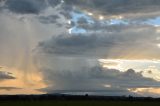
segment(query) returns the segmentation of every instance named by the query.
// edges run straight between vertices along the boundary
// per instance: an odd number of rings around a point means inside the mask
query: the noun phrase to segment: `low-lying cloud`
[[[42,65],[40,62],[39,64],[41,68],[40,68],[44,76],[44,79],[49,87],[46,88],[42,90],[49,92],[47,93],[59,92],[64,91],[69,92],[82,91],[80,92],[95,91],[104,91],[109,92],[112,90],[118,93],[124,94],[120,91],[124,91],[129,92],[128,89],[131,88],[148,88],[152,87],[156,88],[160,87],[160,82],[157,81],[150,78],[147,78],[142,75],[142,72],[135,72],[135,70],[131,69],[125,70],[127,71],[122,72],[116,69],[111,69],[103,68],[99,65],[93,60],[84,60],[80,58],[79,59],[71,58],[63,59],[65,58],[60,58],[58,59],[57,57],[53,59],[52,60],[50,56],[50,59],[46,59],[49,61],[43,60]],[[48,61],[52,62],[51,64],[47,63]],[[93,63],[95,64],[93,67]]]
[[[8,91],[17,89],[21,89],[22,88],[12,87],[0,87],[0,90],[7,90]]]
[[[11,74],[13,73],[2,71],[0,71],[0,81],[2,80],[13,79],[17,79]]]

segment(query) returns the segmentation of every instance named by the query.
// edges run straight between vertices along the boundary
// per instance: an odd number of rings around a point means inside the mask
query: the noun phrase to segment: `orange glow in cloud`
[[[139,94],[143,95],[147,93],[150,94],[155,94],[160,95],[160,88],[137,88],[133,89],[128,89],[129,91],[134,92],[138,94]]]
[[[45,94],[45,92],[41,92],[37,90],[31,89],[27,89],[23,88],[25,89],[17,89],[7,90],[3,89],[5,90],[0,90],[0,95],[7,95],[5,94],[9,95],[12,95],[23,94],[27,95],[32,94]]]
[[[46,92],[42,92],[35,89],[39,89],[47,87],[46,86],[46,85],[43,81],[43,75],[42,77],[41,73],[37,72],[34,72],[34,71],[28,75],[25,76],[23,72],[23,71],[18,70],[14,69],[5,68],[4,70],[8,70],[6,71],[10,70],[8,71],[14,74],[13,75],[17,78],[16,79],[10,80],[4,80],[0,82],[1,86],[0,84],[0,87],[10,87],[21,88],[19,89],[14,89],[8,90],[2,89],[0,90],[0,94],[43,94]]]

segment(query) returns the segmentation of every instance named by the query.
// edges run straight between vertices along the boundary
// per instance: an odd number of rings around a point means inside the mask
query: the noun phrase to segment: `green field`
[[[88,101],[88,100],[86,101],[82,100],[84,101],[77,100],[79,101],[2,101],[0,102],[0,106],[160,106],[160,102],[142,102],[142,101],[140,102],[132,101],[128,102],[130,101]]]

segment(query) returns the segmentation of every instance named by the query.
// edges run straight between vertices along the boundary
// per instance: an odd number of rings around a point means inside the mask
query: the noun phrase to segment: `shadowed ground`
[[[10,101],[0,102],[0,106],[159,106],[160,104],[160,102],[141,102],[131,101],[133,102],[129,101],[117,101],[119,102],[113,101],[92,101],[86,100],[88,101],[81,100],[75,101],[71,100],[73,101],[49,101],[45,100],[47,101]]]
[[[130,97],[120,96],[92,96],[86,95],[82,96],[64,95],[59,94],[55,95],[16,95],[10,96],[4,95],[0,96],[0,106],[159,106],[160,104],[160,98],[142,97],[136,97],[128,96]]]

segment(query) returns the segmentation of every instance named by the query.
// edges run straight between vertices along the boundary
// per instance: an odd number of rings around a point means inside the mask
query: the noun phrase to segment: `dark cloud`
[[[57,20],[58,18],[59,20],[59,16],[57,15],[52,15],[48,16],[42,16],[38,17],[40,22],[45,24],[49,24],[58,23]]]
[[[157,46],[157,45],[159,41],[155,39],[159,36],[156,32],[157,29],[151,26],[146,25],[142,25],[124,26],[118,25],[120,26],[111,26],[106,29],[107,31],[107,29],[111,31],[111,33],[106,32],[106,33],[102,31],[103,32],[92,34],[87,33],[83,34],[77,34],[65,35],[53,36],[52,39],[47,40],[39,43],[39,45],[36,50],[46,53],[55,55],[65,55],[72,56],[79,55],[79,56],[92,57],[90,56],[96,57],[103,58],[101,57],[114,58],[122,58],[119,56],[131,55],[135,57],[133,58],[145,58],[143,59],[150,58],[158,58],[160,52],[158,47]],[[142,52],[140,49],[144,49]],[[146,49],[143,48],[148,48]]]
[[[7,0],[5,4],[5,7],[11,11],[16,13],[23,14],[38,14],[41,10],[45,9],[47,5],[46,6],[45,0]]]
[[[83,95],[87,94],[92,95],[98,95],[103,96],[101,95],[106,96],[125,96],[123,95],[127,96],[131,95],[137,97],[143,96],[129,91],[125,89],[120,89],[112,88],[104,90],[84,90],[86,91],[82,90],[53,90],[49,88],[43,88],[45,89],[40,89],[40,91],[45,91],[46,93],[46,90],[48,94],[58,93],[61,94],[68,94],[79,95]]]
[[[82,92],[83,95],[83,92],[102,92],[101,95],[106,95],[104,94],[113,95],[127,95],[131,94],[134,95],[127,89],[140,88],[148,88],[152,87],[155,88],[159,88],[160,86],[160,82],[155,80],[151,78],[147,78],[142,75],[143,72],[136,72],[135,70],[131,69],[120,71],[118,69],[114,69],[102,68],[103,67],[99,65],[99,63],[97,59],[88,58],[81,56],[75,56],[73,55],[69,56],[50,54],[36,54],[35,61],[36,59],[36,65],[43,74],[43,77],[45,82],[48,86],[42,90],[49,93],[59,92],[60,93],[67,93],[72,92],[70,93]]]
[[[126,0],[108,0],[75,0],[73,1],[67,0],[64,1],[69,5],[76,6],[83,10],[95,13],[95,14],[104,15],[110,16],[115,15],[130,15],[132,14],[132,17],[143,17],[147,14],[149,16],[151,12],[152,16],[154,12],[158,12],[160,8],[160,1],[156,0]],[[137,16],[133,16],[136,12],[137,14]],[[138,13],[142,13],[143,14],[138,14]],[[147,18],[146,16],[145,18]]]
[[[104,47],[113,43],[109,41],[106,39],[102,38],[102,39],[97,36],[93,35],[92,36],[76,35],[67,36],[63,35],[61,37],[61,35],[57,37],[53,37],[52,40],[47,41],[49,42],[43,42],[39,43],[39,47],[43,49],[45,52],[63,55],[67,55],[82,54],[91,50],[95,50],[95,48],[102,47]]]
[[[51,6],[52,7],[54,8],[55,7],[62,2],[60,1],[62,0],[4,0],[0,1],[0,9],[7,9],[11,11],[12,12],[20,14],[38,14],[42,11],[46,9],[46,8]]]
[[[70,14],[73,10],[76,11],[76,10],[93,12],[95,15],[93,16],[102,15],[109,17],[107,16],[121,15],[127,17],[138,19],[138,18],[143,19],[147,19],[151,17],[155,17],[159,14],[160,4],[159,0],[140,0],[142,1],[136,0],[117,0],[119,1],[113,0],[84,0],[73,0],[75,1],[68,0],[64,0],[64,3],[61,8],[65,11],[61,12],[67,17],[71,17]],[[4,7],[2,5],[0,8],[6,8],[15,13],[24,14],[37,14],[46,9],[47,7],[52,6],[53,8],[57,6],[57,5],[61,3],[61,0],[6,0]],[[133,15],[136,13],[137,13],[137,15]],[[1,0],[1,4],[3,3]],[[77,9],[74,8],[77,7]]]
[[[12,79],[16,79],[14,78],[16,77],[12,76],[12,73],[3,71],[0,71],[0,80]]]
[[[83,67],[74,71],[66,70],[61,70],[47,69],[43,69],[44,77],[45,81],[47,82],[49,86],[45,89],[43,89],[50,93],[56,92],[53,90],[67,90],[72,92],[77,91],[86,91],[90,92],[95,91],[103,91],[110,92],[111,94],[111,89],[113,92],[117,92],[117,94],[121,92],[123,95],[123,91],[127,91],[128,88],[143,88],[156,87],[160,87],[160,83],[152,79],[143,77],[141,73],[137,72],[136,72],[132,69],[130,69],[124,72],[120,72],[119,70],[113,69],[104,69],[100,67],[96,66],[98,67],[91,67],[93,68],[86,67],[88,68]],[[110,85],[110,87],[105,87],[105,85]]]
[[[54,7],[61,3],[61,0],[48,0],[49,6],[50,4],[53,8]]]
[[[80,18],[79,18],[77,23],[80,24],[87,24],[88,22],[86,18],[82,17]]]

